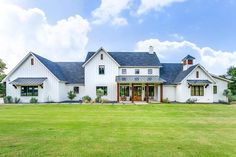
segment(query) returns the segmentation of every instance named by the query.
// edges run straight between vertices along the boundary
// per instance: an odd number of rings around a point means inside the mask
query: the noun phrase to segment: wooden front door
[[[142,87],[140,86],[134,86],[133,88],[134,92],[133,90],[134,96],[133,95],[134,100],[132,101],[142,101]]]

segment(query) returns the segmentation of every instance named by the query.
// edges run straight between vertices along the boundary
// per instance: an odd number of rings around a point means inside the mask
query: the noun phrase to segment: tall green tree
[[[235,94],[236,96],[236,67],[232,66],[228,69],[227,74],[228,75],[232,78],[231,79],[233,82],[229,84],[229,88],[234,96]]]
[[[6,68],[7,70],[6,65],[2,60],[1,58],[0,61],[0,83],[6,76],[4,72],[4,71]],[[5,87],[1,82],[0,84],[0,97],[4,95],[5,93]]]

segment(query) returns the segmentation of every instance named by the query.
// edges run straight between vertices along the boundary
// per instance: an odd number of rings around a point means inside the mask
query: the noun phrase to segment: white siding
[[[170,101],[176,101],[176,86],[168,85],[164,85],[163,88],[163,99],[169,98],[167,99]]]
[[[68,92],[70,91],[74,91],[74,87],[79,87],[79,92],[74,99],[74,101],[82,100],[82,98],[84,95],[85,91],[85,87],[78,84],[70,84],[60,83],[59,89],[60,97],[60,101],[66,101],[70,100],[68,98]]]
[[[213,94],[214,100],[214,102],[219,102],[219,100],[225,101],[226,102],[228,101],[227,97],[224,96],[223,93],[225,89],[228,89],[228,82],[222,80],[217,78],[214,78],[214,79],[216,83],[215,85],[217,86],[217,94]]]
[[[107,86],[108,90],[108,95],[103,97],[104,99],[108,99],[112,101],[116,101],[117,97],[116,93],[117,89],[117,85],[115,80],[117,75],[118,75],[118,66],[107,54],[107,53],[102,50],[100,52],[85,65],[85,95],[88,95],[94,99],[96,98],[96,86]],[[99,75],[98,70],[99,65],[105,65],[105,74],[103,75]],[[103,60],[100,59],[100,54],[103,54]]]
[[[15,72],[7,79],[6,84],[6,91],[7,95],[11,96],[14,98],[16,97],[21,99],[21,102],[25,102],[27,103],[32,98],[30,97],[21,96],[21,91],[20,87],[16,87],[18,88],[16,89],[10,84],[9,83],[19,77],[47,77],[47,81],[46,79],[44,83],[43,89],[39,87],[39,96],[35,98],[37,98],[39,102],[53,101],[58,102],[59,100],[59,81],[51,74],[49,70],[45,68],[43,64],[39,62],[35,57],[34,60],[34,65],[31,65],[31,61],[30,61],[33,56],[29,56]]]
[[[200,103],[212,103],[213,101],[213,86],[211,83],[206,89],[204,86],[204,96],[191,96],[191,88],[189,88],[189,86],[187,82],[188,79],[192,79],[197,80],[197,79],[201,80],[205,79],[210,80],[212,81],[210,77],[200,68],[199,67],[193,71],[188,77],[184,79],[180,85],[177,85],[176,90],[176,101],[181,102],[186,102],[189,98],[193,99],[197,99],[197,102]],[[196,78],[196,71],[199,71],[199,78]]]

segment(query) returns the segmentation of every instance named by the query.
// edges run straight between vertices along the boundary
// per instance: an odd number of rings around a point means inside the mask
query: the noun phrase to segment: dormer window
[[[199,71],[196,71],[196,78],[199,78]]]
[[[101,60],[103,60],[103,54],[101,54],[100,57]]]
[[[34,65],[34,58],[31,58],[31,65]]]

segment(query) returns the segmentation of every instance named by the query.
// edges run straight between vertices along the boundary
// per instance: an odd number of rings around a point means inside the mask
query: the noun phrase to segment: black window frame
[[[153,74],[153,69],[148,69],[148,74],[150,74],[148,75]]]
[[[196,71],[196,78],[199,78],[199,71]]]
[[[121,73],[123,74],[127,74],[127,69],[121,69]]]
[[[106,86],[96,86],[96,92],[98,89],[102,89],[104,92],[104,96],[107,96],[108,94],[108,87]]]
[[[38,94],[38,88],[39,90],[38,86],[21,86],[21,96],[38,96],[39,92]]]
[[[73,89],[73,90],[75,94],[79,94],[79,90],[80,92],[79,87],[80,86],[75,86]]]
[[[135,69],[135,73],[136,75],[140,74],[140,69]]]
[[[191,96],[204,96],[204,86],[202,85],[193,85],[195,86],[191,86]]]
[[[99,75],[105,75],[105,65],[99,65],[98,71]]]
[[[213,94],[217,94],[218,90],[218,88],[215,84],[213,87]]]
[[[104,57],[103,58],[103,54],[102,55],[101,53],[100,58],[102,61]]]

